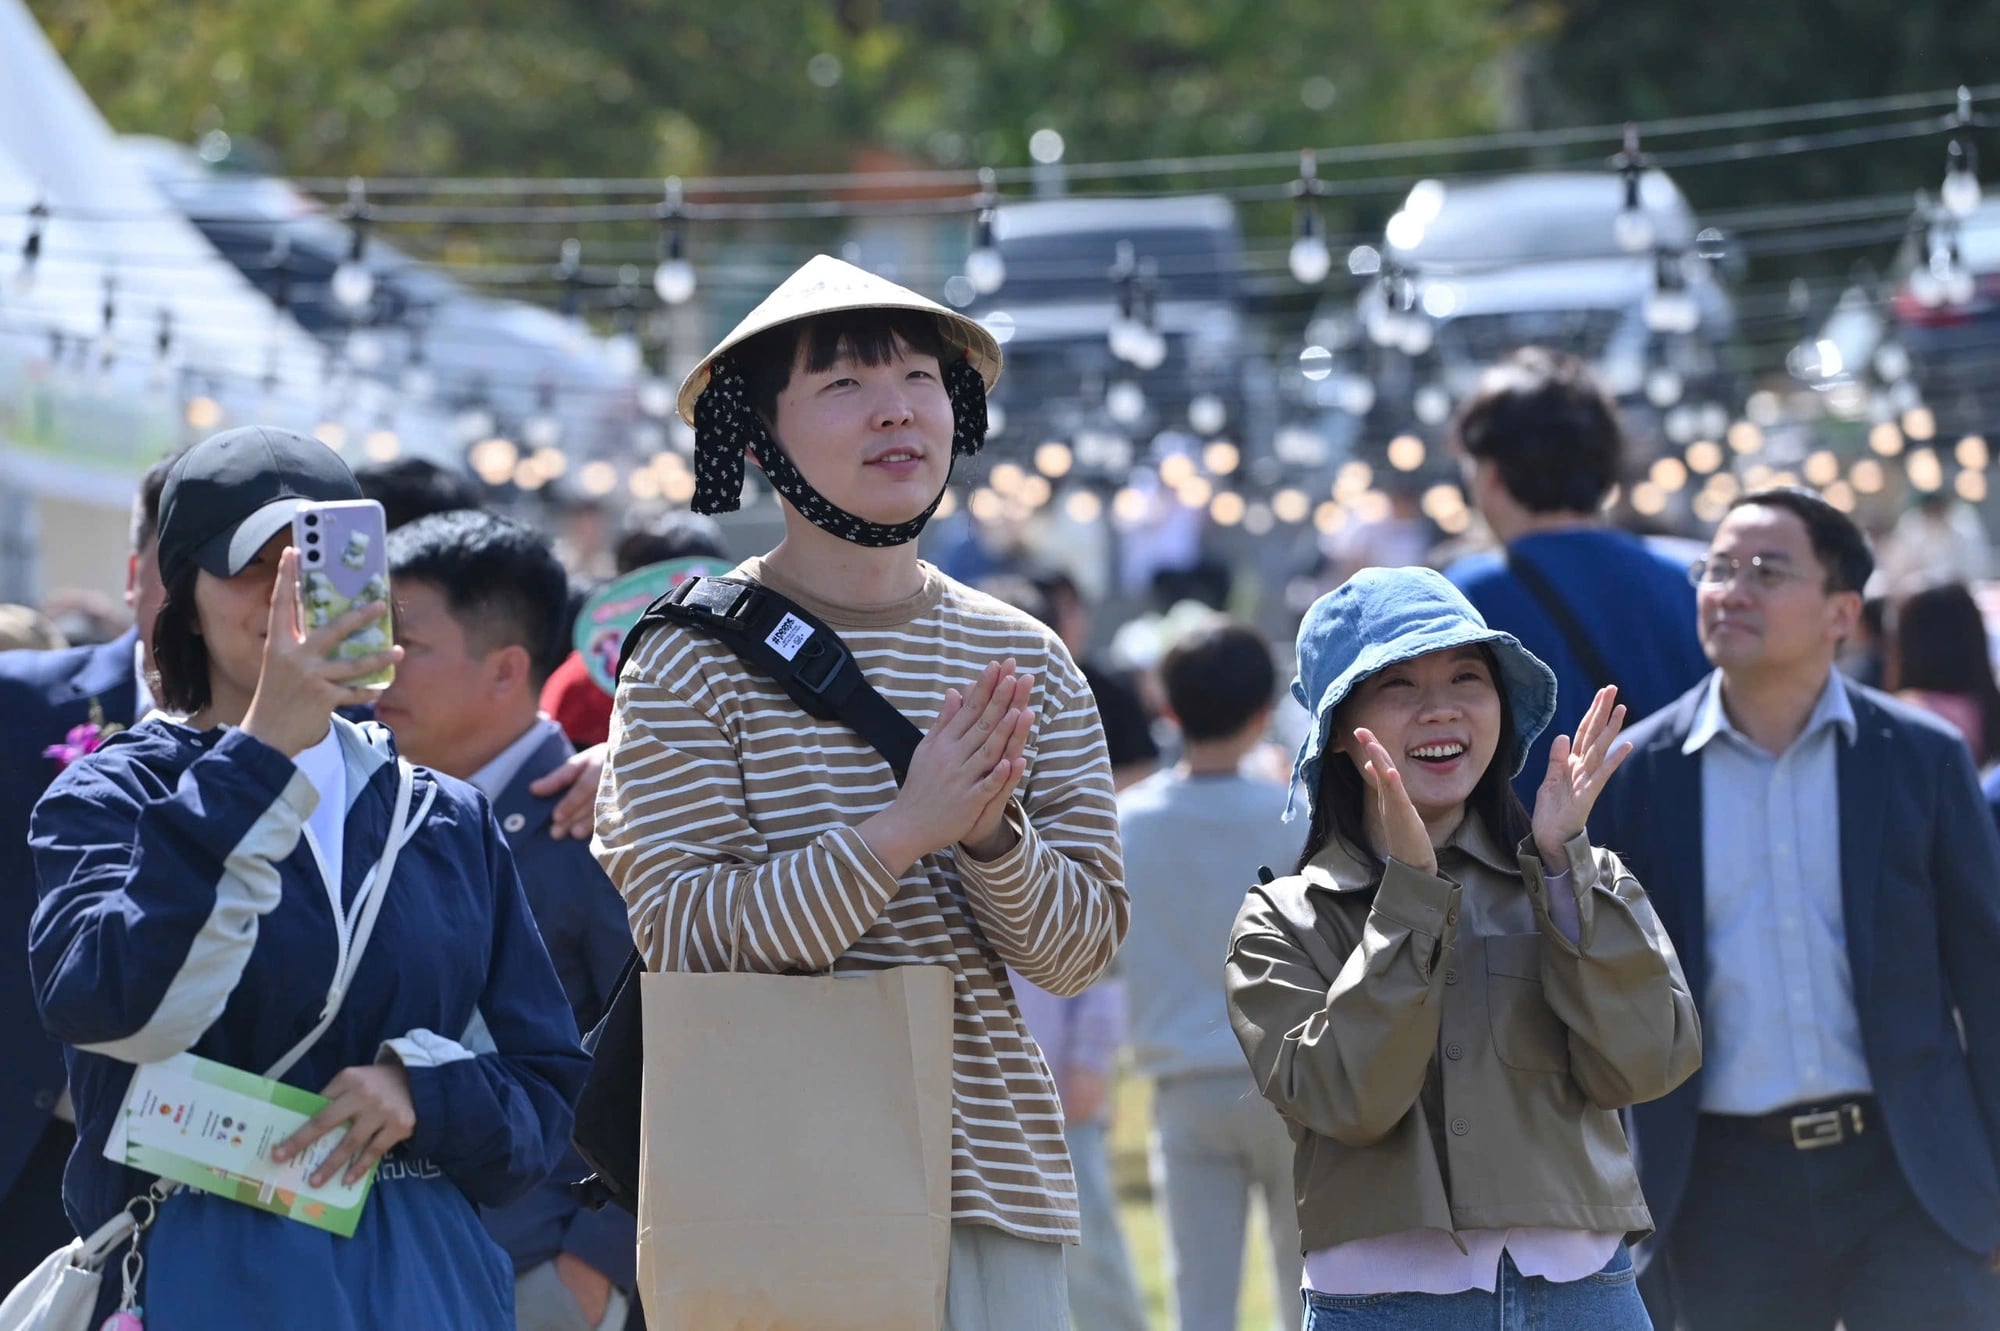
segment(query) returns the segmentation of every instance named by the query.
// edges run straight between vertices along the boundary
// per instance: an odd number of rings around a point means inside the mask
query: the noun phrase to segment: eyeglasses
[[[1694,561],[1688,568],[1689,582],[1699,588],[1720,586],[1742,577],[1757,591],[1772,591],[1790,581],[1805,579],[1811,575],[1789,567],[1782,559],[1768,559],[1760,554],[1743,561],[1727,556],[1712,556]]]

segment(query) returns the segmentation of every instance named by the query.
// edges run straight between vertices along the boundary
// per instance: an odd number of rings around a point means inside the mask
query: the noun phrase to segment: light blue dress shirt
[[[491,801],[498,801],[515,779],[528,758],[561,727],[544,714],[538,714],[537,720],[505,748],[469,778],[469,782]]]
[[[1683,753],[1700,754],[1708,977],[1701,1003],[1704,1052],[1702,1111],[1746,1116],[1868,1093],[1872,1088],[1861,1037],[1848,955],[1841,880],[1837,751],[1842,732],[1851,744],[1857,723],[1839,672],[1834,671],[1799,738],[1781,755],[1770,755],[1732,725],[1723,706],[1720,671],[1714,674]]]

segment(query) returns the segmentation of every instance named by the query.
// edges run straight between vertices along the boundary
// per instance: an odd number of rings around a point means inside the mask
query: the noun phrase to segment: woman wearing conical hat
[[[626,897],[637,942],[653,970],[726,970],[732,905],[747,892],[738,968],[774,973],[822,973],[910,964],[948,965],[954,977],[951,1267],[944,1325],[952,1331],[1067,1327],[1062,1247],[1078,1240],[1077,1199],[1055,1089],[1010,997],[1007,966],[1057,994],[1077,994],[1105,969],[1125,932],[1128,915],[1106,746],[1087,684],[1057,637],[1027,615],[951,580],[919,557],[917,538],[942,498],[955,461],[980,449],[986,430],[986,393],[1001,371],[999,346],[979,324],[858,268],[821,255],[802,267],[729,334],[682,385],[679,411],[696,429],[697,512],[736,509],[747,460],[779,495],[784,539],[736,572],[801,604],[844,638],[869,682],[926,734],[900,786],[883,758],[840,722],[805,716],[777,686],[699,632],[668,624],[638,645],[621,676],[599,809],[599,857]]]

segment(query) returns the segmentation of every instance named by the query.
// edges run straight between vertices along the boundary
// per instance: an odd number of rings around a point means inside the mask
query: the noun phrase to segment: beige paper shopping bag
[[[792,977],[735,973],[648,973],[641,984],[645,1051],[637,1280],[648,1325],[656,1331],[937,1331],[942,1322],[949,1257],[952,975],[944,966],[907,966],[835,977]]]

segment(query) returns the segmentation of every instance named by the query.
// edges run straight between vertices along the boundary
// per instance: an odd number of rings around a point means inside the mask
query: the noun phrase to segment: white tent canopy
[[[139,472],[182,440],[184,399],[205,395],[234,420],[261,414],[311,429],[322,351],[315,340],[282,315],[120,154],[112,131],[18,0],[0,0],[0,481],[31,492],[123,505]],[[24,264],[28,236],[41,232],[39,260]],[[158,350],[162,316],[172,321],[168,356]],[[107,294],[116,314],[108,337],[103,334]],[[30,216],[37,203],[50,210],[45,222]]]

